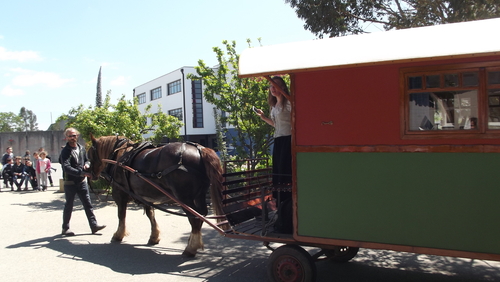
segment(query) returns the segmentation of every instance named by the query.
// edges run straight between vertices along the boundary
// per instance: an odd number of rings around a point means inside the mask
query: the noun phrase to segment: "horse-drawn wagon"
[[[486,20],[277,45],[247,49],[241,54],[239,69],[241,77],[251,77],[284,74],[290,74],[292,95],[293,221],[294,225],[291,245],[319,246],[326,249],[338,246],[383,249],[428,254],[495,260],[500,260],[500,224],[499,186],[500,134],[500,46],[495,35],[500,26],[500,19]],[[271,274],[276,278],[289,274],[286,270],[302,264],[308,255],[294,247],[271,256]],[[310,266],[293,269],[299,273]]]
[[[495,35],[500,27],[500,19],[488,20],[343,37],[247,49],[240,55],[239,76],[248,77],[289,74],[291,79],[292,113],[292,155],[293,181],[290,187],[269,187],[269,173],[266,168],[225,173],[228,189],[215,194],[222,194],[219,223],[210,225],[226,237],[285,244],[271,253],[268,269],[271,279],[279,281],[312,281],[315,276],[314,260],[323,257],[344,262],[355,256],[359,247],[500,261],[499,235],[500,199],[498,164],[500,157],[500,48]],[[205,167],[216,170],[203,156],[213,159],[213,152],[187,145],[184,149],[176,145],[174,162],[158,169],[150,166],[167,150],[158,149],[153,153],[141,153],[139,160],[155,156],[155,160],[141,164],[153,185],[165,185],[166,172],[180,175],[184,181],[197,181],[206,187],[222,180],[203,173]],[[277,211],[269,199],[273,188],[292,192],[292,229],[289,234],[276,231],[270,222]],[[203,205],[205,200],[187,198],[188,202],[184,209],[197,215],[189,219],[194,229],[185,253],[193,255],[202,246],[199,219],[209,223],[204,209],[192,211],[188,208]],[[97,160],[104,158],[116,159],[110,154],[117,151],[116,144],[104,151],[102,142],[94,139],[94,147],[89,152]],[[177,169],[184,164],[198,173],[190,176]],[[300,246],[318,247],[320,251],[312,256]],[[176,180],[168,180],[171,188]]]

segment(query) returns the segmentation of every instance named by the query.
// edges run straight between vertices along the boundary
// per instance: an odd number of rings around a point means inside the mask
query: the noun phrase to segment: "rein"
[[[196,217],[202,220],[214,228],[221,233],[224,234],[224,231],[220,227],[206,219],[212,219],[225,218],[225,215],[206,217],[200,214],[196,211],[190,207],[178,200],[171,194],[160,187],[142,174],[136,170],[122,163],[113,160],[107,159],[102,159],[102,161],[111,164],[115,165],[125,170],[130,172],[141,179],[148,183],[156,189],[174,201],[178,204],[183,208],[188,211]],[[168,211],[170,213],[183,216],[188,216],[184,214],[179,214],[174,212]],[[146,204],[153,206],[150,202]],[[160,210],[164,210],[161,207]],[[156,206],[158,205],[153,205]]]

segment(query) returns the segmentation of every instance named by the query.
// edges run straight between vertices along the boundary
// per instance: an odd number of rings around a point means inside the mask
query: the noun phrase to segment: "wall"
[[[320,71],[297,73],[294,79],[296,144],[300,146],[338,146],[351,145],[355,146],[374,145],[406,145],[415,144],[420,145],[427,144],[431,145],[452,144],[500,144],[500,140],[496,139],[485,140],[479,138],[461,139],[457,138],[427,139],[402,139],[400,130],[401,120],[401,112],[400,69],[404,68],[427,65],[432,66],[447,65],[474,62],[481,62],[498,61],[500,56],[423,62],[406,62],[375,66],[357,67]]]
[[[30,151],[32,156],[33,152],[37,150],[42,146],[51,158],[52,162],[58,162],[59,154],[60,156],[61,147],[66,145],[66,141],[64,137],[64,130],[59,131],[44,131],[22,132],[4,132],[0,133],[0,151],[2,155],[5,153],[7,147],[11,146],[13,149],[14,156],[24,156],[26,150]],[[79,140],[80,144],[84,144],[83,140]]]

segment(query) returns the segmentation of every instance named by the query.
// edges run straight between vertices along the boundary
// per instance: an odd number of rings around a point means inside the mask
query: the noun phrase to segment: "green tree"
[[[31,110],[29,110],[24,107],[22,107],[19,114],[20,119],[23,121],[22,130],[23,131],[37,131],[38,129],[37,117],[36,116]]]
[[[299,18],[305,21],[305,28],[321,38],[325,36],[333,37],[342,35],[363,33],[368,24],[372,23],[382,26],[385,30],[398,29],[467,21],[500,17],[500,5],[499,0],[356,0],[332,0],[328,1],[322,0],[285,0],[296,12]]]
[[[226,139],[225,135],[227,131],[222,125],[220,112],[215,108],[213,109],[215,122],[216,129],[217,147],[219,154],[220,159],[223,161],[229,160],[229,157],[227,148]]]
[[[152,120],[152,136],[148,139],[155,144],[160,144],[165,136],[166,137],[173,141],[180,139],[179,133],[179,129],[183,126],[183,123],[176,117],[169,115],[163,113],[160,104],[158,104],[158,109],[156,114],[149,114]],[[150,111],[148,107],[146,111]]]
[[[19,132],[23,131],[24,126],[24,122],[22,118],[14,113],[10,112],[0,112],[0,132],[12,132],[16,131]]]
[[[269,157],[269,149],[272,143],[272,129],[255,114],[252,110],[252,106],[262,109],[266,112],[269,108],[267,104],[267,98],[268,84],[266,80],[261,78],[240,78],[238,75],[238,67],[239,55],[236,51],[236,42],[222,41],[226,51],[218,47],[213,47],[213,50],[216,55],[218,65],[215,69],[206,65],[203,60],[199,60],[196,69],[198,75],[187,75],[191,79],[202,79],[205,88],[204,92],[204,96],[207,101],[215,105],[220,112],[228,114],[220,116],[220,123],[234,126],[236,134],[228,136],[228,140],[236,150],[237,155],[241,158],[254,158]],[[250,39],[246,42],[251,45]]]
[[[98,75],[97,83],[96,96],[96,107],[102,107],[102,100],[101,83],[101,68],[103,67],[100,67]]]
[[[182,124],[178,119],[162,112],[160,107],[156,113],[151,113],[151,104],[147,107],[143,115],[138,108],[138,103],[136,98],[132,101],[125,100],[124,94],[115,106],[110,101],[110,91],[108,91],[104,102],[101,107],[85,107],[81,105],[76,108],[71,109],[67,115],[60,116],[56,122],[68,120],[67,127],[74,127],[78,129],[86,142],[90,142],[90,134],[96,137],[119,134],[127,137],[135,141],[143,141],[142,134],[151,132],[154,137],[158,135],[165,136],[172,139],[179,139],[179,130]],[[153,120],[149,125],[147,119]]]

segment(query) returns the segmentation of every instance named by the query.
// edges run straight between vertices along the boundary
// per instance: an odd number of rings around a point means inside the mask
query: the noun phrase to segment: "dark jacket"
[[[7,164],[3,167],[2,174],[3,178],[6,179],[12,179],[13,177],[13,164]]]
[[[85,178],[84,166],[86,162],[88,162],[86,154],[85,148],[79,144],[76,145],[80,148],[80,152],[77,158],[72,153],[74,149],[67,143],[65,147],[62,149],[59,160],[62,166],[64,174],[64,181],[73,181],[76,183],[82,182]]]
[[[24,170],[25,173],[30,176],[34,178],[36,178],[36,171],[34,167],[33,166],[29,166],[25,165]]]
[[[13,156],[14,158],[13,154],[4,153],[3,157],[2,155],[1,163],[2,165],[6,165],[7,163],[7,159],[10,158],[14,161]]]
[[[25,165],[21,163],[18,166],[15,162],[12,166],[12,172],[13,176],[19,177],[23,175]]]

